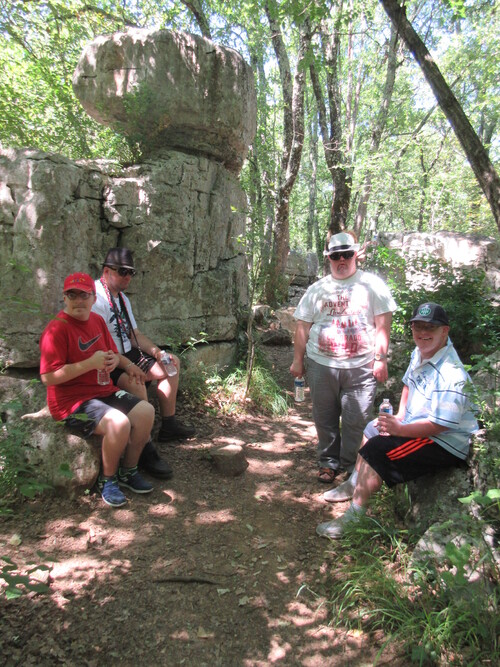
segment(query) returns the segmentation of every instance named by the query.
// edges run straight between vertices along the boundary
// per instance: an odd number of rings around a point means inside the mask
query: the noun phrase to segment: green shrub
[[[0,406],[0,412],[2,420],[0,434],[0,514],[10,512],[9,506],[20,496],[31,498],[44,489],[51,489],[50,485],[37,481],[35,468],[27,462],[25,451],[29,443],[29,432],[28,425],[19,418],[23,407],[20,400],[13,400]]]
[[[484,271],[475,268],[453,267],[448,263],[432,257],[416,257],[409,260],[399,255],[396,250],[378,246],[367,254],[366,268],[382,276],[387,282],[398,305],[398,309],[394,315],[391,338],[407,358],[414,346],[407,322],[411,317],[414,308],[419,304],[426,301],[433,301],[443,306],[447,312],[450,320],[450,336],[459,355],[464,363],[470,363],[473,354],[487,354],[497,349],[500,344],[500,309],[492,303],[492,290],[487,283]],[[423,281],[419,276],[426,277]]]
[[[397,531],[385,515],[381,521],[368,517],[348,528],[342,540],[331,544],[335,554],[335,565],[326,595],[329,600],[331,623],[336,628],[369,632],[382,631],[384,640],[376,661],[390,645],[393,658],[395,647],[399,647],[397,658],[403,653],[408,664],[429,665],[447,665],[498,664],[500,657],[499,631],[500,627],[498,588],[493,560],[484,547],[477,523],[471,519],[463,528],[463,533],[471,536],[471,542],[457,546],[451,543],[447,547],[444,561],[439,564],[427,559],[423,565],[411,558],[415,538],[404,531]],[[482,573],[475,582],[475,573]]]

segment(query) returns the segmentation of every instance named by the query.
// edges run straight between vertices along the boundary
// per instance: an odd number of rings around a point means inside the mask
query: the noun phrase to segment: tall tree
[[[289,249],[289,202],[291,192],[299,171],[304,140],[304,94],[306,78],[306,69],[305,62],[309,49],[311,37],[308,19],[304,16],[299,28],[299,41],[295,72],[293,78],[289,58],[282,34],[277,5],[273,0],[265,0],[265,10],[271,31],[272,43],[279,68],[283,99],[283,146],[279,181],[276,199],[273,251],[272,264],[266,287],[266,296],[269,303],[275,303],[286,296],[287,287],[283,280]]]
[[[345,228],[351,197],[351,174],[347,167],[348,159],[343,140],[342,109],[342,100],[340,86],[340,43],[343,23],[342,2],[336,2],[333,26],[325,17],[320,21],[317,27],[321,57],[312,61],[309,68],[312,85],[317,103],[320,131],[323,143],[325,159],[332,181],[333,190],[332,194],[329,229],[333,233]],[[319,68],[326,73],[326,92],[327,102],[325,101]],[[347,106],[352,109],[350,98]],[[350,120],[354,119],[351,114]]]
[[[382,134],[386,126],[391,101],[394,88],[397,65],[397,56],[398,40],[396,31],[393,27],[387,45],[387,60],[386,77],[381,101],[378,113],[372,130],[369,151],[374,156],[379,149],[382,138]],[[372,173],[370,167],[366,171],[360,195],[360,200],[357,207],[353,228],[359,239],[366,218],[368,203],[372,188]]]
[[[419,36],[406,16],[405,8],[399,4],[398,0],[379,0],[388,16],[409,50],[413,54],[433,92],[439,105],[452,127],[469,161],[477,180],[487,199],[498,228],[500,232],[500,179],[490,159],[487,151],[475,131],[457,99],[450,88],[424,43]]]

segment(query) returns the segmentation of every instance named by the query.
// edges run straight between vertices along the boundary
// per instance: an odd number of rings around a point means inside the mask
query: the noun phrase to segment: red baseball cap
[[[80,272],[76,272],[67,276],[64,282],[63,292],[66,292],[70,290],[76,290],[88,293],[95,293],[95,287],[94,280],[88,274]]]

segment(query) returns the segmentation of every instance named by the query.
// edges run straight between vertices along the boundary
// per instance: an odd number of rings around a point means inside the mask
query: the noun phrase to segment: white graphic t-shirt
[[[114,302],[116,309],[117,317],[109,302],[105,291],[99,279],[95,281],[96,293],[96,301],[92,308],[92,311],[102,316],[107,324],[110,333],[120,353],[127,353],[132,348],[131,339],[131,332],[125,312],[122,311],[119,298],[109,295]],[[133,330],[137,328],[137,326],[128,297],[124,293],[120,293],[127,308]]]
[[[320,364],[338,368],[352,368],[362,366],[373,359],[375,340],[375,316],[396,310],[396,304],[386,284],[378,277],[373,274],[358,270],[353,276],[343,280],[336,280],[330,275],[314,283],[303,296],[294,313],[295,319],[312,323],[306,349],[308,357]]]

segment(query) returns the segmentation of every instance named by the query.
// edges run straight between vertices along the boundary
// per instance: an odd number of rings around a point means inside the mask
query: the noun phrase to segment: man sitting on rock
[[[182,424],[175,416],[179,374],[168,375],[162,361],[162,350],[138,329],[128,297],[124,293],[136,272],[131,250],[125,248],[111,248],[106,255],[101,278],[95,281],[97,300],[93,307],[94,312],[103,317],[119,351],[143,372],[146,381],[157,380],[157,393],[162,421],[158,439],[161,442],[192,437],[195,433],[194,429]],[[161,459],[154,445],[150,439],[142,453],[139,465],[151,475],[166,478],[171,476],[172,471],[166,462]],[[147,401],[147,393],[145,385],[137,382],[119,367],[112,372],[112,379],[119,387]],[[179,359],[172,354],[173,361],[178,372],[180,365]]]
[[[154,409],[150,404],[116,387],[110,380],[109,373],[119,367],[133,380],[141,381],[142,373],[123,356],[117,353],[116,347],[102,318],[90,311],[96,298],[93,278],[84,273],[73,273],[65,279],[63,288],[64,308],[45,328],[40,341],[41,358],[40,367],[41,380],[47,387],[47,401],[50,412],[54,419],[64,421],[66,425],[84,437],[94,434],[102,435],[102,466],[97,485],[105,503],[118,508],[128,502],[120,486],[139,494],[151,493],[153,486],[142,478],[137,470],[137,464],[142,450],[149,438],[154,421]]]
[[[416,307],[410,321],[414,341],[416,345],[403,380],[404,385],[397,415],[381,414],[365,428],[363,445],[359,452],[355,468],[350,478],[336,488],[325,493],[324,498],[329,502],[352,501],[346,512],[337,519],[319,524],[316,531],[321,536],[337,539],[341,537],[347,524],[354,522],[361,517],[371,496],[380,489],[384,481],[390,487],[448,467],[457,466],[468,457],[470,434],[479,428],[467,392],[466,384],[471,381],[448,336],[449,322],[446,312],[440,305],[428,301]]]

